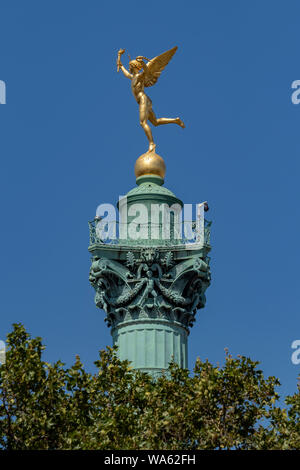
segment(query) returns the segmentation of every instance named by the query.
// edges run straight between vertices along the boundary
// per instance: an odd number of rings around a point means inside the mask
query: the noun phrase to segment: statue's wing
[[[169,62],[175,53],[177,49],[177,46],[169,50],[154,58],[147,63],[147,72],[145,75],[145,79],[144,83],[145,87],[149,87],[155,84],[157,81],[162,71],[166,66]]]

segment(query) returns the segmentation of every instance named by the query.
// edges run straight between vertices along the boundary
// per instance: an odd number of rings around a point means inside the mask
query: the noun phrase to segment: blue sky
[[[48,361],[63,360],[69,365],[78,353],[88,369],[92,370],[97,351],[111,343],[110,333],[103,320],[104,314],[94,306],[94,293],[89,284],[88,221],[93,218],[97,205],[104,202],[114,203],[135,185],[134,161],[146,148],[145,137],[138,124],[138,109],[130,90],[129,81],[116,72],[116,53],[121,47],[131,54],[152,57],[176,45],[180,48],[156,86],[149,90],[157,116],[181,116],[187,125],[184,131],[176,126],[163,126],[154,130],[158,153],[164,157],[167,167],[166,186],[187,204],[209,200],[212,229],[212,283],[207,292],[207,307],[198,313],[198,319],[189,336],[189,366],[199,357],[223,364],[225,346],[233,355],[243,354],[260,361],[265,374],[280,377],[283,395],[295,391],[300,367],[291,363],[291,343],[300,338],[299,306],[299,234],[300,107],[291,103],[292,82],[300,78],[299,46],[300,34],[299,26],[300,4],[295,1],[176,1],[128,2],[72,1],[2,0],[0,8],[0,79],[7,84],[7,104],[0,107],[1,200],[0,265],[1,287],[0,310],[0,338],[4,339],[13,322],[22,322],[32,334],[42,336],[47,347],[45,356]]]

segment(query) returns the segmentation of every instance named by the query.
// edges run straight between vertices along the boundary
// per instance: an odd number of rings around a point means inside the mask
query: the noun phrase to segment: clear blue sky
[[[110,333],[103,320],[104,314],[94,306],[94,292],[89,285],[88,220],[92,219],[98,203],[115,201],[135,185],[133,169],[135,160],[146,149],[145,137],[138,124],[138,110],[130,91],[129,81],[116,72],[116,53],[121,46],[132,55],[152,57],[176,45],[180,48],[157,85],[149,90],[157,116],[182,116],[186,124],[184,132],[175,125],[155,129],[158,153],[164,157],[167,165],[166,185],[187,204],[209,200],[209,218],[213,220],[212,239],[212,284],[207,293],[207,307],[199,313],[189,339],[189,363],[191,368],[197,355],[214,363],[223,363],[225,346],[233,355],[242,354],[260,361],[265,374],[279,376],[284,394],[294,392],[300,367],[291,363],[291,342],[300,338],[299,306],[299,233],[300,107],[291,103],[291,83],[300,78],[299,44],[300,40],[300,4],[296,1],[190,1],[112,2],[64,0],[39,1],[3,0],[0,7],[0,79],[7,83],[7,105],[0,105],[1,199],[0,266],[1,272],[0,339],[4,339],[13,322],[22,322],[32,334],[42,336],[47,346],[46,359],[50,362],[60,358],[69,364],[77,353],[91,371],[99,349],[111,343]]]

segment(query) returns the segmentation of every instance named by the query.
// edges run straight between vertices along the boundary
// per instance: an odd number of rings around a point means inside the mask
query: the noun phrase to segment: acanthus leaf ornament
[[[142,317],[157,318],[164,318],[168,320],[175,317],[187,327],[192,325],[197,308],[202,308],[205,304],[205,291],[210,281],[210,274],[209,267],[202,258],[198,257],[183,261],[174,260],[171,252],[166,252],[157,248],[141,248],[138,253],[127,252],[125,261],[114,261],[106,259],[97,259],[93,261],[90,272],[90,281],[96,292],[95,297],[96,305],[106,312],[108,324],[113,325],[122,321],[129,321],[136,318],[136,310]],[[120,319],[120,310],[122,314]]]

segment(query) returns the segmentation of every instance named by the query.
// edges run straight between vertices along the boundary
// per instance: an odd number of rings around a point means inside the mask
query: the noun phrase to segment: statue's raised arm
[[[156,118],[155,114],[152,107],[152,101],[146,94],[144,91],[144,87],[149,87],[154,85],[157,81],[163,70],[169,62],[177,50],[177,46],[150,60],[143,56],[139,56],[134,60],[130,60],[129,65],[129,71],[121,64],[121,56],[125,51],[124,49],[120,49],[118,53],[117,64],[117,70],[121,70],[126,77],[131,79],[131,86],[133,94],[139,106],[139,112],[140,124],[144,130],[149,142],[149,151],[155,150],[155,145],[153,139],[152,132],[148,122],[155,126],[172,123],[176,124],[183,128],[185,127],[183,122],[179,117],[175,118]],[[147,63],[144,62],[145,59]]]
[[[121,69],[123,73],[126,77],[131,79],[132,77],[132,76],[122,64],[121,61],[121,56],[124,54],[125,50],[126,49],[121,49],[118,51],[117,62],[117,73]]]

